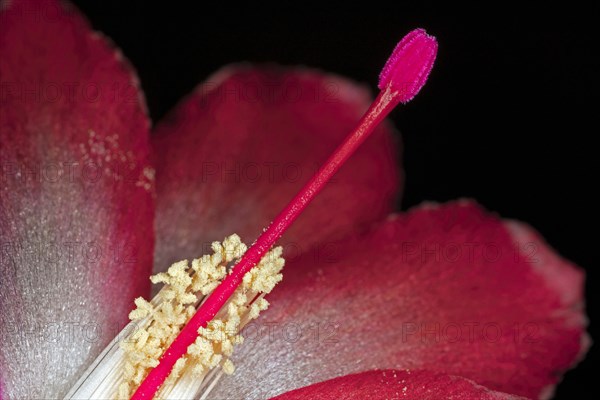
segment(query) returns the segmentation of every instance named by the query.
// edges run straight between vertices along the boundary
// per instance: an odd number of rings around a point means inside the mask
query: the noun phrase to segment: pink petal
[[[547,398],[563,372],[572,366],[587,349],[582,294],[583,274],[579,269],[558,256],[527,228],[516,228],[487,213],[471,202],[463,201],[444,205],[424,205],[408,213],[391,217],[364,240],[351,240],[337,247],[336,257],[317,260],[307,257],[286,266],[283,282],[268,299],[273,304],[261,320],[246,329],[246,341],[235,358],[240,366],[233,378],[226,378],[218,387],[215,397],[262,398],[341,375],[377,368],[426,369],[465,377],[494,390],[535,398]]]
[[[176,108],[172,114],[156,128],[153,144],[157,155],[157,242],[155,269],[162,270],[178,259],[199,256],[203,247],[236,231],[249,244],[310,177],[329,154],[351,130],[369,104],[369,96],[365,89],[344,79],[310,70],[273,67],[260,69],[239,66],[226,68],[210,78]],[[386,215],[392,207],[397,195],[400,181],[390,127],[385,123],[340,172],[283,239],[290,253],[297,255],[310,249],[317,243],[363,229],[367,224]]]
[[[0,160],[2,165],[0,207],[1,256],[0,265],[0,398],[59,398],[125,323],[134,297],[148,294],[153,250],[153,193],[152,170],[149,166],[149,124],[135,75],[120,53],[99,34],[90,30],[88,23],[72,6],[56,1],[14,1],[6,2],[0,14],[0,110]]]
[[[337,378],[292,391],[276,397],[272,400],[341,400],[362,399],[385,400],[438,400],[442,399],[465,400],[516,400],[525,398],[488,390],[487,388],[480,386],[469,380],[459,377],[428,371],[418,370],[414,371],[385,370],[381,371],[369,371]]]

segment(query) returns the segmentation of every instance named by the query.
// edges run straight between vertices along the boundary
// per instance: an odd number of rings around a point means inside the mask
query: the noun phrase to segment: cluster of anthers
[[[118,399],[129,398],[151,369],[157,366],[161,356],[193,315],[205,296],[211,293],[226,276],[228,267],[238,261],[248,248],[234,233],[221,243],[212,242],[212,253],[193,260],[191,264],[186,260],[175,263],[164,273],[160,273],[151,277],[152,283],[165,285],[151,303],[139,297],[135,302],[137,308],[130,313],[129,317],[137,326],[131,335],[121,342],[125,362],[123,380],[118,389]],[[219,366],[225,374],[232,374],[235,368],[230,359],[235,345],[244,342],[240,332],[247,323],[257,318],[260,312],[267,309],[269,303],[262,297],[271,291],[282,278],[281,271],[284,265],[281,247],[275,247],[266,254],[257,265],[244,276],[243,281],[227,304],[207,326],[199,329],[197,339],[188,349],[186,356],[179,359],[157,397],[163,397],[175,387],[183,387],[201,382],[211,370]]]

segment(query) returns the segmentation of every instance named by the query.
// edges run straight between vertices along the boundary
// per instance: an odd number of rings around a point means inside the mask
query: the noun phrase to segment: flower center
[[[160,273],[151,277],[152,283],[165,285],[150,302],[140,297],[135,300],[136,308],[128,315],[132,321],[110,345],[89,370],[85,382],[76,385],[77,389],[68,394],[66,398],[130,398],[135,390],[159,362],[160,358],[173,342],[204,300],[226,278],[229,265],[236,264],[248,249],[238,235],[234,234],[219,242],[212,242],[212,253],[193,260],[191,264],[186,260],[176,262],[164,273]],[[242,282],[223,308],[207,326],[198,329],[196,340],[188,347],[185,355],[179,358],[157,394],[159,398],[197,398],[199,392],[207,393],[223,373],[232,374],[235,368],[229,357],[233,354],[234,346],[243,342],[242,329],[270,305],[264,297],[282,280],[281,271],[285,263],[281,247],[275,247],[266,254],[255,267],[245,274]]]

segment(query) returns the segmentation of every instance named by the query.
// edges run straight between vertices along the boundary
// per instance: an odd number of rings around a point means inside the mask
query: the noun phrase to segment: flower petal
[[[525,398],[492,391],[464,378],[428,371],[418,370],[414,371],[384,370],[382,371],[369,371],[340,377],[292,391],[276,397],[272,400],[349,400],[354,399],[393,400],[435,400],[444,399],[467,400],[516,400]]]
[[[365,89],[341,78],[305,69],[239,67],[226,68],[210,78],[176,108],[172,114],[156,128],[153,143],[157,156],[157,241],[155,269],[161,271],[177,260],[201,255],[203,247],[236,231],[249,244],[308,179],[354,126],[369,104],[369,96]],[[386,215],[393,206],[399,187],[399,176],[390,126],[385,123],[353,157],[296,223],[282,241],[293,254],[303,253],[320,241],[342,236]]]
[[[126,322],[134,297],[148,294],[153,250],[153,174],[149,164],[149,125],[136,77],[121,55],[98,33],[91,31],[85,19],[69,5],[56,1],[14,1],[5,2],[0,15],[0,110],[0,160],[2,169],[0,179],[0,374],[1,398],[58,398]]]
[[[261,398],[345,374],[377,368],[427,369],[464,377],[492,389],[534,398],[547,398],[561,374],[575,363],[586,350],[585,319],[582,309],[583,272],[551,251],[542,240],[522,228],[515,233],[512,222],[508,224],[485,212],[472,202],[463,201],[441,206],[424,205],[406,214],[394,216],[362,240],[350,240],[336,249],[337,260],[330,256],[324,259],[303,258],[284,270],[284,280],[268,299],[272,305],[261,320],[245,329],[247,339],[234,360],[239,367],[234,378],[227,377],[218,387],[214,397]]]

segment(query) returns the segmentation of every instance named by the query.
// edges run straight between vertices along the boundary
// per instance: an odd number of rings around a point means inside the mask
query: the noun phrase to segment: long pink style
[[[333,153],[325,163],[277,216],[248,250],[223,281],[208,297],[162,356],[158,365],[151,371],[132,396],[135,400],[152,399],[171,372],[176,361],[187,353],[187,349],[197,338],[199,328],[206,327],[228,300],[241,283],[245,274],[251,270],[285,232],[331,178],[369,136],[397,104],[409,102],[420,90],[425,83],[437,54],[437,43],[434,37],[427,35],[423,29],[415,29],[400,41],[381,73],[379,84],[381,91],[356,127]]]

